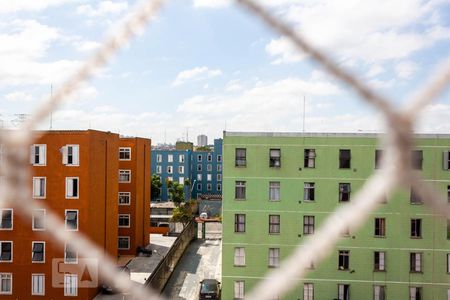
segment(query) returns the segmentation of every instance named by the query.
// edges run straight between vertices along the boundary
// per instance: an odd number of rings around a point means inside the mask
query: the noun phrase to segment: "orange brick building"
[[[131,202],[129,235],[134,243],[141,242],[149,243],[148,236],[145,240],[144,229],[149,229],[149,219],[150,203],[150,145],[150,140],[136,139],[136,144],[128,144],[130,139],[122,139],[116,134],[91,130],[85,131],[53,131],[45,132],[34,145],[30,146],[30,163],[32,167],[32,178],[30,178],[32,189],[32,201],[41,202],[64,220],[64,230],[77,231],[85,235],[112,257],[117,257],[120,241],[118,237],[122,232],[122,228],[118,228],[119,212],[118,195],[122,188],[136,195],[136,200]],[[79,257],[68,242],[64,247],[53,242],[51,237],[41,234],[46,231],[46,224],[38,221],[34,218],[22,215],[20,211],[10,208],[0,209],[0,299],[60,299],[68,297],[72,299],[92,299],[98,292],[98,287],[85,288],[85,274],[62,273],[62,285],[57,287],[52,282],[56,273],[61,272],[66,266],[81,264],[84,257]],[[130,189],[118,181],[122,165],[136,175],[136,180],[131,180],[132,185]],[[126,162],[119,159],[119,149],[122,144],[132,148],[132,159]],[[61,259],[58,271],[52,268],[52,259]],[[46,210],[35,210],[34,215],[42,215],[45,220]],[[140,172],[140,168],[148,170],[148,174]]]

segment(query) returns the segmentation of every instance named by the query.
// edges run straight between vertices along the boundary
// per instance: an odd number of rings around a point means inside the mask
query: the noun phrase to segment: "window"
[[[211,183],[207,183],[207,191],[211,191],[212,189],[212,184]]]
[[[202,180],[202,174],[197,174],[197,180],[200,181]]]
[[[339,152],[339,168],[342,169],[350,169],[351,167],[351,150],[347,149],[340,149]]]
[[[212,154],[208,154],[207,156],[207,160],[208,162],[212,162]]]
[[[180,154],[179,157],[179,161],[180,163],[184,163],[185,161],[185,155],[184,154]]]
[[[169,165],[170,166],[167,166],[166,170],[168,174],[173,174],[173,166]]]
[[[422,270],[422,253],[410,253],[410,272],[421,272]]]
[[[373,289],[374,300],[384,300],[386,299],[385,286],[379,285],[375,285],[374,284]]]
[[[178,166],[178,173],[180,174],[184,174],[184,166]]]
[[[313,216],[304,216],[303,219],[303,234],[307,235],[312,234],[314,233],[315,219],[315,217]]]
[[[278,248],[269,248],[269,261],[268,266],[273,268],[274,267],[279,267],[280,253],[280,249]]]
[[[450,273],[450,253],[447,253],[447,273]]]
[[[179,177],[178,181],[180,185],[181,184],[184,185],[185,184],[185,180],[184,177]]]
[[[9,230],[13,229],[13,209],[0,209],[0,230]]]
[[[411,189],[410,194],[410,203],[413,204],[422,204],[423,202],[420,196],[416,193],[414,189]]]
[[[422,288],[420,287],[410,287],[409,298],[411,300],[422,300]]]
[[[304,167],[307,168],[315,168],[315,160],[316,156],[315,149],[305,149],[304,152]]]
[[[383,156],[383,150],[375,150],[375,169],[379,169],[381,164],[382,154]]]
[[[71,244],[70,243],[66,243],[65,245],[64,260],[65,263],[77,263],[78,259],[78,254],[75,247]]]
[[[422,168],[423,158],[423,154],[422,150],[413,150],[412,153],[412,158],[411,156],[412,162],[411,162],[413,170],[414,169],[421,170]]]
[[[64,296],[77,296],[78,284],[78,275],[76,274],[64,274]]]
[[[45,274],[33,274],[31,275],[32,285],[32,290],[31,294],[34,295],[45,295]]]
[[[447,239],[450,239],[450,219],[448,219],[447,222]]]
[[[216,179],[217,177],[217,181],[222,181],[222,174],[217,174]]]
[[[217,162],[222,162],[222,155],[217,155]]]
[[[207,174],[207,181],[212,181],[212,174]]]
[[[309,182],[305,182],[304,185],[304,200],[307,201],[314,201],[315,199],[315,183]]]
[[[234,249],[234,265],[237,266],[245,266],[245,248],[241,247],[237,247],[235,248]]]
[[[385,271],[385,252],[379,251],[375,251],[374,254],[374,271]]]
[[[79,196],[79,181],[78,177],[66,177],[66,198],[78,198]]]
[[[349,251],[347,250],[340,250],[339,253],[338,266],[338,270],[348,270],[349,268]]]
[[[448,150],[443,152],[443,169],[445,170],[449,170],[450,168],[450,156],[449,154],[450,150],[449,152]]]
[[[171,163],[173,162],[173,154],[168,154],[168,162]]]
[[[45,198],[46,196],[46,177],[33,177],[33,198]]]
[[[385,229],[386,221],[385,223],[385,218],[375,218],[374,229],[374,235],[377,237],[385,237],[386,233]]]
[[[31,150],[30,161],[34,166],[45,166],[46,164],[46,145],[36,145],[36,144],[31,146]]]
[[[280,182],[269,182],[269,200],[272,201],[279,201],[280,199]]]
[[[129,147],[120,147],[119,150],[119,160],[131,160],[131,148]]]
[[[270,149],[269,154],[269,166],[272,167],[281,167],[281,150],[279,149]]]
[[[338,284],[338,296],[337,300],[349,300],[350,298],[350,285],[348,284]]]
[[[245,167],[246,165],[246,148],[236,148],[235,153],[235,166],[238,167]]]
[[[12,262],[13,256],[12,247],[13,249],[13,243],[10,241],[0,241],[0,261],[3,262]]]
[[[235,281],[234,284],[234,300],[240,300],[244,299],[245,291],[245,282],[243,281]]]
[[[218,164],[217,167],[217,172],[222,172],[222,164]]]
[[[121,205],[130,205],[131,192],[119,192],[118,195],[118,204]]]
[[[65,213],[65,228],[66,230],[77,231],[78,229],[78,210],[66,210]]]
[[[158,162],[162,162],[162,154],[157,154],[156,157],[156,161]]]
[[[313,283],[304,283],[303,286],[303,300],[314,300],[314,287]]]
[[[345,202],[350,200],[351,187],[350,183],[339,183],[339,201],[341,202]]]
[[[162,166],[161,165],[157,165],[156,168],[156,172],[157,174],[161,174],[162,172]]]
[[[62,148],[63,158],[63,164],[69,166],[78,166],[79,164],[79,146],[77,145],[67,145]]]
[[[119,214],[118,219],[118,227],[121,228],[129,228],[130,226],[130,215],[128,214]]]
[[[33,211],[32,222],[32,228],[34,231],[45,230],[46,226],[46,213],[45,209],[38,209]]]
[[[421,238],[421,219],[411,219],[411,238]]]
[[[203,184],[199,183],[197,185],[197,191],[201,191],[202,189],[202,185]]]
[[[235,230],[233,231],[238,232],[245,232],[245,228],[246,216],[245,214],[235,214],[235,223],[234,221]]]
[[[45,243],[43,242],[32,242],[32,262],[35,263],[41,263],[45,262]]]
[[[198,162],[202,162],[202,155],[200,154],[197,155],[197,160]]]
[[[126,250],[130,249],[130,237],[126,236],[119,236],[118,239],[118,249],[121,250]]]
[[[279,234],[280,232],[280,215],[269,215],[269,234]]]
[[[244,181],[236,181],[235,184],[235,199],[241,200],[246,198],[246,182]]]
[[[202,164],[197,164],[197,171],[202,171]]]
[[[221,191],[222,189],[222,184],[221,183],[217,183],[217,191]]]
[[[119,183],[127,183],[131,182],[131,170],[119,170]]]
[[[447,188],[447,194],[448,202],[450,205],[450,185],[448,185]]]
[[[211,172],[212,170],[212,166],[213,165],[209,164],[207,166],[207,172]]]
[[[0,273],[0,294],[12,294],[12,273]]]

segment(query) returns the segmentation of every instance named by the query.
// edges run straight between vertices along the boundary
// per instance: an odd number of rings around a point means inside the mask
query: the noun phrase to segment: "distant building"
[[[203,135],[198,135],[197,138],[197,146],[207,146],[208,144],[208,140],[207,136],[202,134]]]
[[[193,143],[191,142],[177,141],[175,147],[176,150],[193,150]]]
[[[214,139],[214,147],[211,147],[213,151],[198,151],[192,152],[192,175],[193,181],[192,197],[196,198],[201,195],[222,195],[222,139]]]

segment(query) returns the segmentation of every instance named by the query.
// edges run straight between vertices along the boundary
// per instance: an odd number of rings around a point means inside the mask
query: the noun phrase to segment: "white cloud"
[[[203,80],[221,75],[222,71],[220,69],[216,69],[212,70],[205,66],[201,67],[197,67],[189,70],[186,70],[179,72],[175,79],[172,83],[172,86],[177,86],[183,84],[187,81],[193,80],[197,81],[198,80]]]
[[[36,1],[24,0],[15,0],[13,1],[0,1],[0,14],[4,14],[17,12],[22,11],[40,11],[52,6],[60,6],[67,3],[76,2],[80,0],[40,0]]]
[[[228,0],[193,0],[193,3],[194,7],[199,8],[212,8],[214,9],[226,7],[230,5],[232,1]]]
[[[448,134],[450,131],[450,104],[436,103],[438,104],[432,104],[426,107],[419,117],[416,129],[417,132],[432,133],[443,133]]]
[[[385,69],[380,65],[372,65],[368,71],[367,70],[366,76],[370,78],[375,77],[385,72]]]
[[[12,102],[30,102],[34,100],[35,99],[34,96],[28,93],[20,91],[16,92],[14,92],[6,94],[5,97],[6,100]]]
[[[297,62],[303,59],[305,55],[299,52],[294,46],[291,41],[286,38],[282,37],[281,38],[272,40],[266,46],[265,50],[269,55],[277,57],[272,63],[275,64],[286,63],[290,63]]]
[[[94,41],[82,40],[80,40],[74,43],[74,44],[77,50],[81,52],[89,52],[93,51],[97,49],[101,46],[101,43]]]
[[[225,87],[225,91],[231,92],[235,92],[240,91],[244,89],[244,86],[242,85],[240,80],[232,80],[228,82]]]
[[[402,79],[410,79],[415,73],[419,68],[417,64],[415,62],[411,61],[403,61],[395,65],[395,71],[398,77]]]
[[[76,12],[79,14],[85,15],[89,17],[99,17],[107,15],[119,14],[125,12],[128,8],[128,2],[124,1],[102,1],[96,5],[98,6],[93,6],[89,4],[81,5],[77,7]]]

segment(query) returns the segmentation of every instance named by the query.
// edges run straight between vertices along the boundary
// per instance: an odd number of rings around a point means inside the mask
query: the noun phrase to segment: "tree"
[[[151,199],[154,200],[161,196],[161,189],[162,185],[161,178],[159,175],[154,174],[151,179]]]
[[[169,190],[169,194],[171,199],[174,203],[176,206],[180,206],[181,203],[185,201],[184,190],[184,185],[177,182],[168,181],[167,184]]]
[[[189,203],[185,203],[174,208],[172,217],[171,221],[174,222],[178,222],[182,223],[184,229],[185,226],[191,221],[192,217],[192,212]]]

